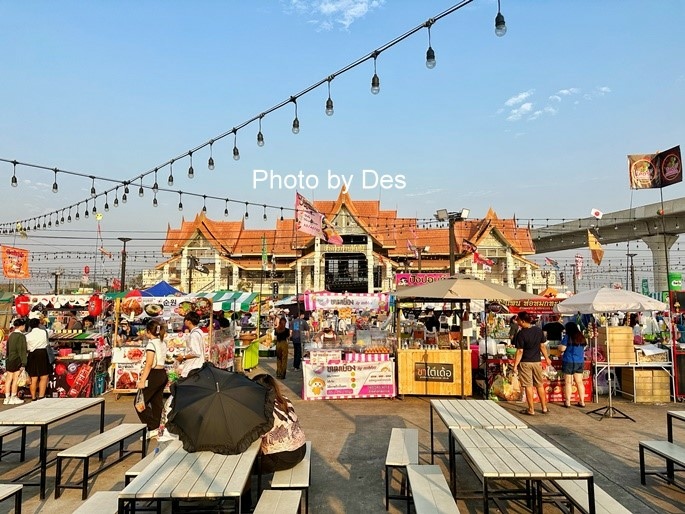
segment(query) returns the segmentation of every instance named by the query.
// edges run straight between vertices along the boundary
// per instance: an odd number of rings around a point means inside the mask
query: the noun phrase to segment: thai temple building
[[[448,274],[450,259],[449,230],[446,223],[419,224],[416,219],[399,217],[396,210],[383,210],[378,200],[354,200],[342,189],[335,200],[313,202],[316,209],[323,214],[343,239],[343,245],[326,244],[321,239],[295,230],[295,218],[276,218],[273,229],[246,229],[244,219],[236,221],[211,220],[202,212],[192,220],[183,220],[179,228],[168,227],[162,251],[169,258],[144,274],[145,285],[164,280],[186,292],[227,290],[260,291],[266,294],[290,295],[296,292],[328,290],[332,292],[369,293],[395,290],[396,284],[407,284],[407,277],[430,276],[420,274]],[[460,219],[453,224],[455,241],[455,270],[533,293],[542,291],[557,279],[528,259],[536,251],[528,228],[517,226],[516,219],[500,219],[491,208],[483,219]],[[266,266],[262,255],[266,247]]]

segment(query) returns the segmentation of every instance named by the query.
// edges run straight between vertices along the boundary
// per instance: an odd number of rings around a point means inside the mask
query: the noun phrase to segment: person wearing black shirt
[[[517,316],[517,322],[520,328],[514,339],[517,350],[514,365],[514,373],[518,374],[521,385],[525,390],[528,408],[521,411],[521,414],[534,415],[534,386],[537,391],[543,415],[548,413],[541,362],[541,355],[545,358],[547,365],[551,365],[551,360],[547,351],[545,335],[541,328],[532,324],[532,318],[529,313],[522,311]]]
[[[559,316],[554,316],[550,322],[542,326],[542,329],[545,334],[546,338],[550,343],[554,343],[553,347],[557,345],[561,342],[563,332],[565,327],[559,320]]]
[[[429,316],[426,319],[424,324],[427,332],[435,332],[439,331],[440,325],[439,319],[432,308],[428,312]]]

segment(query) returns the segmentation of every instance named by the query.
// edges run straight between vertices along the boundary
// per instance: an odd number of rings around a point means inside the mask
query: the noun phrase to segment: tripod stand
[[[608,406],[595,409],[586,413],[589,415],[596,414],[600,416],[599,421],[603,420],[605,418],[614,418],[629,419],[634,422],[637,421],[612,405],[612,397],[614,392],[612,368],[610,362],[611,358],[610,347],[610,338],[607,332],[606,349],[607,347],[607,376],[609,393]],[[594,340],[594,357],[596,363],[597,351],[597,337],[595,335]]]

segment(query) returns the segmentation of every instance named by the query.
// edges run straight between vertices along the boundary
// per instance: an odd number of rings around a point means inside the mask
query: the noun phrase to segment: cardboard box
[[[668,371],[657,369],[641,369],[625,368],[621,370],[621,385],[622,395],[624,398],[633,399],[633,390],[635,393],[634,401],[640,403],[652,403],[671,402],[671,378]]]
[[[608,362],[612,364],[621,364],[636,363],[636,358],[633,342],[632,327],[622,326],[617,327],[609,326],[608,327],[599,327],[597,343],[599,348],[606,357]],[[608,344],[608,352],[607,349],[607,342]]]

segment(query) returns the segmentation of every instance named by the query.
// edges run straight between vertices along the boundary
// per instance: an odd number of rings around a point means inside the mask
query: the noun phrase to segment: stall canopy
[[[561,314],[574,314],[578,313],[585,314],[621,311],[631,312],[654,311],[663,311],[669,309],[667,304],[641,294],[626,290],[605,287],[597,289],[581,292],[557,304],[554,310]]]
[[[461,274],[419,286],[400,289],[394,294],[399,300],[410,299],[434,299],[462,301],[475,300],[482,300],[500,302],[504,300],[523,300],[542,299],[539,296],[506,286],[485,281],[470,275]]]
[[[182,292],[175,288],[165,281],[160,281],[159,283],[151,287],[144,290],[144,296],[153,296],[158,297],[169,296],[173,295],[182,294]]]
[[[219,292],[198,293],[193,295],[193,296],[211,299],[214,311],[249,311],[251,305],[259,295],[258,293],[237,291],[217,291]]]

